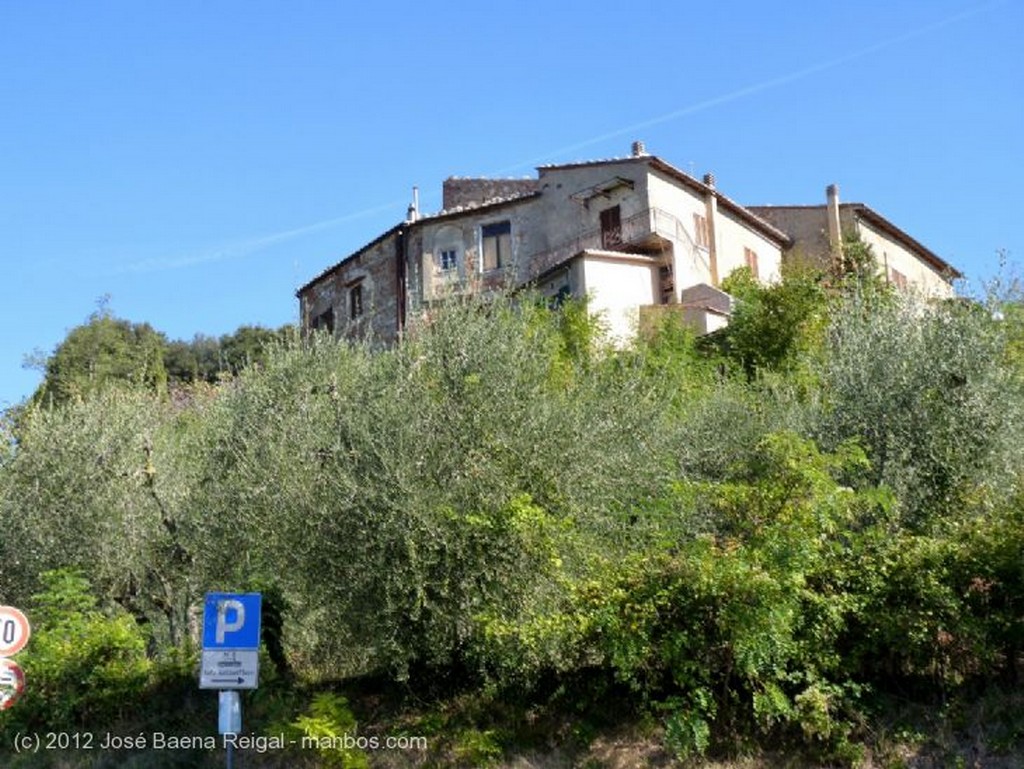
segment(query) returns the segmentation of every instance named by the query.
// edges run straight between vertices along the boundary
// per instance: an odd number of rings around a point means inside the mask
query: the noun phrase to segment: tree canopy
[[[125,617],[145,628],[151,656],[187,654],[191,618],[207,589],[258,589],[273,597],[275,661],[302,682],[357,677],[492,693],[538,706],[554,698],[582,710],[613,697],[617,713],[660,722],[665,745],[680,757],[764,739],[809,751],[824,763],[854,763],[887,695],[914,693],[943,702],[967,690],[1015,681],[1024,650],[1024,474],[1024,396],[1018,316],[966,301],[931,303],[850,282],[831,286],[800,276],[758,287],[740,275],[730,283],[742,303],[732,326],[709,343],[671,324],[625,349],[604,348],[579,307],[554,309],[530,296],[455,300],[411,325],[401,343],[385,350],[317,335],[274,342],[276,332],[245,330],[229,340],[203,337],[174,348],[182,397],[168,399],[150,376],[154,363],[117,368],[102,360],[147,361],[140,338],[169,355],[159,336],[108,317],[94,317],[59,359],[88,385],[103,371],[118,371],[124,387],[75,386],[48,408],[30,409],[0,459],[0,582],[9,601],[47,606],[46,590],[83,591],[81,580],[52,576],[63,567],[86,579],[104,615],[89,607],[77,625],[93,627],[108,619],[110,653],[140,676],[151,675]],[[48,692],[76,679],[53,660],[62,645],[48,642],[34,674],[51,677]],[[235,373],[229,387],[204,382],[216,352],[217,365]],[[120,702],[127,679],[111,678]]]
[[[36,364],[44,371],[44,379],[31,399],[37,405],[50,406],[92,396],[110,386],[138,387],[160,394],[176,386],[198,382],[214,383],[226,376],[235,376],[246,367],[264,362],[270,347],[290,337],[294,332],[288,325],[275,330],[257,326],[241,326],[234,332],[217,337],[198,334],[190,341],[170,340],[147,323],[137,323],[115,316],[102,299],[99,308],[83,324],[73,328],[51,354]]]

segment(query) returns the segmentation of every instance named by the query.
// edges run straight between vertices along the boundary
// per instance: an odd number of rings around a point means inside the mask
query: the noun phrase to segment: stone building
[[[963,277],[961,272],[887,219],[863,203],[840,203],[837,184],[826,189],[826,203],[821,205],[769,206],[750,206],[749,210],[787,233],[791,240],[784,257],[787,261],[800,262],[824,268],[841,267],[843,260],[842,244],[845,238],[856,238],[870,246],[882,276],[899,291],[912,291],[931,298],[949,298],[953,296],[952,281]]]
[[[666,310],[680,312],[699,332],[707,333],[727,324],[733,299],[720,288],[722,279],[738,267],[748,267],[760,281],[779,280],[784,254],[818,253],[821,249],[817,207],[743,207],[720,192],[711,173],[699,180],[651,154],[637,141],[629,157],[539,167],[536,179],[449,178],[443,182],[443,211],[421,216],[415,194],[407,218],[298,289],[301,323],[305,330],[322,329],[347,337],[368,336],[385,343],[398,339],[409,320],[455,294],[532,286],[548,296],[588,297],[591,311],[600,315],[614,340],[632,337],[644,315]],[[865,206],[836,204],[827,210],[845,217],[874,245],[872,238],[886,239],[879,255],[891,261],[891,268],[917,283],[928,269],[945,278],[959,273]],[[910,262],[925,266],[911,270]]]

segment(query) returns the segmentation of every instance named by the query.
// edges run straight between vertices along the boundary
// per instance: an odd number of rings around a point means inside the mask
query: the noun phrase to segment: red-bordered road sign
[[[13,706],[25,690],[25,676],[19,665],[11,659],[0,659],[0,712]]]
[[[31,632],[28,620],[24,614],[16,608],[9,606],[0,606],[0,657],[13,656],[23,649],[29,639]]]

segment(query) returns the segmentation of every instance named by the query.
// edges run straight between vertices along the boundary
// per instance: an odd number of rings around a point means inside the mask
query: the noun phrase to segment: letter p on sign
[[[257,593],[208,593],[205,599],[203,629],[203,650],[225,649],[232,650],[259,650],[260,635],[261,595]]]
[[[245,625],[245,607],[241,601],[232,599],[218,601],[215,629],[215,640],[217,645],[224,645],[226,633],[239,631]],[[228,620],[229,612],[233,612],[233,620]]]

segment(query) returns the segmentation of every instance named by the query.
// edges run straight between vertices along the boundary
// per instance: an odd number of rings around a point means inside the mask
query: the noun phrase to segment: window
[[[334,309],[331,307],[325,311],[316,316],[312,321],[310,325],[312,330],[322,330],[333,335],[334,329]]]
[[[696,244],[701,247],[706,248],[710,248],[710,240],[707,220],[705,216],[696,213],[693,214]]]
[[[350,318],[354,320],[363,315],[363,304],[362,283],[352,286],[349,290],[349,310]]]
[[[458,253],[456,249],[446,249],[440,251],[440,266],[441,270],[446,272],[457,269],[457,259]]]
[[[482,262],[483,272],[498,269],[508,265],[511,259],[511,226],[509,220],[486,225],[481,228]]]
[[[549,309],[556,310],[561,308],[564,304],[572,295],[570,287],[568,284],[563,284],[549,301]]]
[[[668,304],[672,302],[675,293],[674,288],[673,267],[671,263],[659,265],[659,282],[661,297],[661,304]]]
[[[752,249],[745,247],[744,250],[745,262],[751,273],[754,278],[758,278],[759,277],[757,253]]]
[[[622,243],[622,234],[620,212],[620,207],[618,205],[600,212],[601,237],[602,247],[606,249],[613,248]]]
[[[908,283],[907,276],[892,267],[890,279],[892,284],[900,291],[907,291],[908,287]]]

